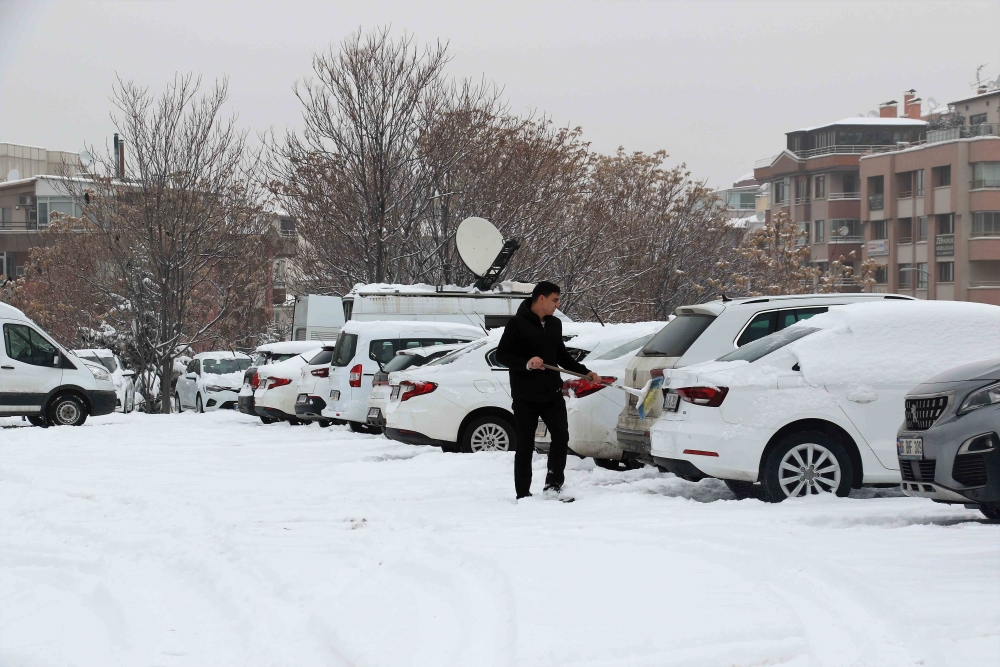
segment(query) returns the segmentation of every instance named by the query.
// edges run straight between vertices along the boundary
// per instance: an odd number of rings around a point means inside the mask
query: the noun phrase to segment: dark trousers
[[[515,486],[517,498],[529,494],[532,474],[532,459],[534,450],[535,434],[539,418],[544,422],[551,437],[551,444],[548,455],[546,485],[563,486],[568,444],[568,430],[567,413],[564,399],[560,393],[556,393],[551,400],[541,402],[513,400],[513,410],[517,435],[517,449],[515,455]]]

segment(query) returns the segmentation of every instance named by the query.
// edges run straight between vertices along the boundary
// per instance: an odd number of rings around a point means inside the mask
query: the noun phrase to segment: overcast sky
[[[1000,72],[1000,0],[973,2],[861,2],[809,0],[773,2],[657,2],[433,1],[379,2],[375,0],[254,2],[174,1],[116,2],[0,0],[0,141],[71,151],[110,141],[109,96],[116,74],[160,91],[177,71],[231,79],[231,106],[244,126],[256,131],[297,125],[301,113],[290,89],[296,80],[310,76],[310,56],[357,30],[389,24],[399,33],[409,31],[420,43],[440,39],[450,43],[450,73],[457,77],[485,77],[503,87],[514,112],[543,111],[560,124],[580,126],[597,151],[667,149],[672,163],[686,162],[694,175],[722,188],[752,169],[754,161],[782,150],[785,131],[864,113],[912,88],[943,103],[969,94],[977,65],[989,63],[982,73],[995,80]]]

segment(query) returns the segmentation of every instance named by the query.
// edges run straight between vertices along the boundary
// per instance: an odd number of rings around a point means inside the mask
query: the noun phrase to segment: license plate
[[[897,454],[900,459],[922,459],[923,452],[922,449],[922,438],[897,438]]]
[[[369,409],[367,416],[369,420],[378,420],[381,416],[381,412],[380,408],[373,408],[375,407]]]
[[[535,436],[537,438],[545,437],[547,433],[547,428],[544,422],[540,421],[537,426]]]
[[[390,400],[394,400],[398,399],[400,392],[400,387],[401,386],[397,385],[393,387],[391,391]]]
[[[295,401],[299,404],[305,404],[309,402],[308,398],[308,394],[302,393],[304,394],[299,394],[297,397],[297,401]]]
[[[336,390],[331,390],[329,396],[330,400],[338,401],[340,398],[340,391]]]
[[[667,393],[664,398],[663,411],[677,412],[679,403],[679,394],[673,393]]]

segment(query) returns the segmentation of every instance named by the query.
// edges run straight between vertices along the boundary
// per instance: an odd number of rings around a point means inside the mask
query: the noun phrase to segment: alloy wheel
[[[510,438],[506,430],[499,425],[495,423],[488,422],[480,425],[473,430],[470,439],[470,444],[472,452],[485,451],[509,451],[510,447]]]
[[[822,445],[814,443],[802,443],[789,450],[782,459],[779,468],[779,484],[786,497],[797,497],[831,492],[835,493],[840,486],[842,473],[840,464],[832,452]]]

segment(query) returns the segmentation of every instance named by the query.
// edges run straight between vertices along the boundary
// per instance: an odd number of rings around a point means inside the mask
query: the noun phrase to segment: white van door
[[[29,325],[15,322],[4,322],[3,327],[3,348],[0,352],[0,413],[6,412],[41,411],[45,397],[62,382],[62,357],[57,347],[38,331]]]

